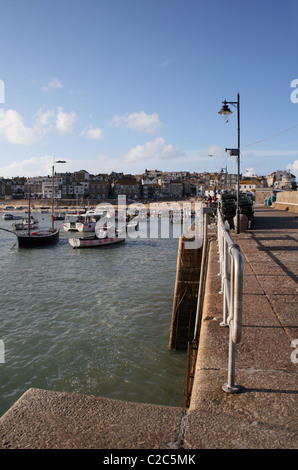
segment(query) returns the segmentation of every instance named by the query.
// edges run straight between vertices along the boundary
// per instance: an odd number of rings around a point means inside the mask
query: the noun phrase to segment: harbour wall
[[[185,246],[186,241],[182,235],[179,241],[175,287],[170,335],[169,348],[177,350],[186,350],[188,342],[193,339],[198,297],[200,278],[202,254],[202,247],[195,249],[187,249]]]
[[[199,328],[201,318],[205,284],[206,266],[208,259],[209,236],[208,231],[208,214],[212,212],[212,208],[203,208],[204,228],[204,232],[201,243],[189,244],[190,239],[186,238],[182,235],[179,240],[175,286],[173,304],[169,344],[169,348],[175,350],[185,350],[189,349],[189,345],[193,340],[196,332]],[[196,234],[192,241],[196,240],[198,242],[199,233],[195,231],[199,228],[193,222],[192,231]]]
[[[283,192],[278,192],[276,195],[276,201],[271,205],[276,209],[297,212],[298,212],[298,191],[281,191]]]

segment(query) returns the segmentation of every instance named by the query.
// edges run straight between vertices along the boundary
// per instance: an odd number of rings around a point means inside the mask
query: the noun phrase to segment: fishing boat
[[[19,248],[29,248],[38,247],[42,246],[56,244],[59,240],[59,228],[55,228],[54,223],[55,222],[54,217],[54,169],[55,159],[52,168],[52,225],[50,228],[46,228],[35,231],[30,230],[30,224],[28,224],[28,231],[21,234],[17,235]],[[32,219],[31,218],[30,211],[30,188],[28,188],[28,197],[29,201],[28,206],[28,220]],[[63,161],[58,161],[55,163],[66,163]]]
[[[98,247],[102,247],[114,244],[118,244],[124,242],[125,238],[114,237],[110,238],[104,238],[102,239],[95,236],[91,236],[89,237],[73,238],[69,239],[69,244],[74,248],[85,248]]]
[[[95,234],[90,237],[82,237],[70,238],[68,241],[70,245],[74,248],[89,248],[102,247],[116,244],[125,242],[125,227],[120,229],[115,229],[115,226],[106,226],[108,225],[100,226],[96,226]]]
[[[103,227],[99,230],[96,230],[96,234],[92,236],[88,237],[84,237],[70,238],[68,243],[74,248],[88,248],[103,247],[107,246],[121,243],[125,242],[125,237],[123,234],[123,230],[119,231],[114,231],[110,233],[107,227]]]
[[[59,239],[59,230],[57,227],[54,231],[53,232],[51,228],[47,229],[41,229],[32,233],[29,229],[28,233],[24,232],[23,234],[17,235],[19,248],[30,248],[43,246],[57,243]]]
[[[91,209],[84,214],[80,215],[77,222],[76,223],[76,227],[77,231],[82,232],[95,232],[95,228],[97,223],[106,213],[106,211],[102,210],[99,211]]]
[[[64,231],[78,231],[78,228],[76,227],[76,223],[80,221],[81,213],[66,213],[65,215],[65,219],[62,225]]]
[[[14,223],[12,225],[13,229],[16,230],[28,230],[28,227],[29,219],[23,217],[22,222]],[[35,218],[32,216],[31,215],[30,222],[30,229],[37,229],[39,224],[39,221]]]

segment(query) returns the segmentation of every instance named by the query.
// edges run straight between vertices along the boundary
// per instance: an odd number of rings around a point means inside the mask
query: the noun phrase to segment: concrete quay
[[[244,263],[244,282],[242,336],[236,352],[236,381],[241,387],[241,392],[236,394],[225,393],[221,386],[227,381],[229,328],[219,326],[222,319],[222,296],[220,290],[217,244],[215,237],[211,236],[206,289],[199,348],[191,400],[189,409],[119,401],[70,393],[30,389],[0,418],[0,449],[168,449],[244,449],[298,449],[298,363],[298,322],[298,221],[297,214],[260,206],[255,209],[256,220],[254,229],[238,235],[231,233],[233,240],[240,246]],[[296,339],[295,347],[291,346]]]
[[[218,257],[216,242],[211,241],[209,265],[200,342],[194,384],[190,406],[187,413],[183,448],[256,449],[286,449],[298,447],[298,365],[291,362],[296,348],[291,347],[291,342],[298,338],[298,216],[293,213],[279,211],[269,207],[255,207],[255,228],[239,235],[231,232],[233,241],[240,246],[244,265],[242,335],[241,341],[236,347],[236,368],[235,381],[243,388],[240,394],[230,394],[223,392],[221,387],[227,380],[228,328],[219,326],[222,316],[222,296],[218,293],[220,289],[217,261]]]

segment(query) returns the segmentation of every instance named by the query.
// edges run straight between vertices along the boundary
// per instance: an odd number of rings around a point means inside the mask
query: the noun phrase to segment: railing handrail
[[[220,326],[229,326],[230,335],[229,336],[229,349],[228,372],[228,382],[223,385],[223,390],[227,392],[234,393],[239,391],[240,387],[235,384],[235,360],[236,344],[240,342],[242,333],[242,313],[243,291],[243,264],[239,246],[235,244],[230,235],[228,222],[224,222],[222,214],[218,208],[217,215],[217,224],[218,228],[217,232],[219,252],[219,258],[221,282],[221,292],[223,295],[223,320]]]

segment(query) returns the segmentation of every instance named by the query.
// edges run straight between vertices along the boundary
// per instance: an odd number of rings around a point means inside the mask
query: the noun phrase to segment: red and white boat
[[[69,239],[69,244],[74,248],[85,248],[98,247],[102,247],[114,244],[117,244],[125,242],[125,236],[122,235],[123,232],[117,232],[110,236],[107,229],[102,229],[101,233],[97,232],[99,236],[96,235],[88,237],[78,237]]]

